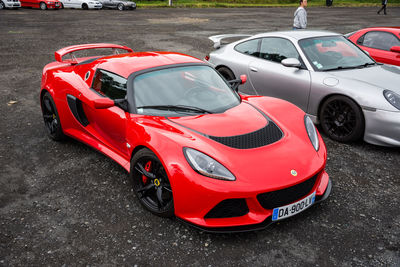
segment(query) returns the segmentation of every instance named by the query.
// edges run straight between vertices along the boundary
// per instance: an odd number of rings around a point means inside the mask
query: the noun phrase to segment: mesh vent
[[[209,136],[209,138],[220,143],[233,148],[242,149],[248,149],[260,147],[271,144],[281,139],[283,135],[281,130],[278,127],[273,121],[269,121],[265,127],[253,132],[241,135],[227,137],[223,137]]]
[[[287,205],[305,196],[310,193],[316,182],[319,173],[309,179],[299,184],[283,189],[275,191],[264,193],[257,195],[257,198],[261,206],[265,209],[273,209],[278,207]]]
[[[224,200],[218,204],[211,210],[205,215],[205,218],[224,218],[237,217],[245,215],[249,212],[249,210],[246,202],[245,199],[227,199],[225,200]]]

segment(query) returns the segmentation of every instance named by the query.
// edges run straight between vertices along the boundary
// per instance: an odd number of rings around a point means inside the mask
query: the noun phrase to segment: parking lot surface
[[[331,266],[400,266],[400,149],[372,146],[363,142],[343,144],[324,138],[328,151],[327,171],[333,181],[333,190],[329,199],[295,216],[260,231],[236,234],[207,234],[192,228],[175,219],[158,218],[142,208],[131,190],[128,174],[116,163],[83,144],[70,139],[61,143],[53,142],[46,136],[39,104],[41,72],[44,65],[54,60],[54,51],[73,44],[108,42],[126,45],[137,51],[167,50],[186,53],[202,59],[213,47],[207,36],[226,33],[253,33],[291,29],[294,8],[247,8],[243,9],[139,9],[133,12],[68,10],[44,11],[30,9],[12,10],[0,10],[0,260],[0,266],[87,265],[189,266],[301,266],[308,265]],[[375,8],[308,8],[308,29],[322,29],[345,33],[369,26],[400,25],[400,8],[388,8],[388,16],[378,16]]]

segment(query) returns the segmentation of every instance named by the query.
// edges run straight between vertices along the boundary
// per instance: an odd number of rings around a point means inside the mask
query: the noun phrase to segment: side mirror
[[[95,109],[106,109],[115,106],[115,105],[114,101],[108,98],[97,98],[99,99],[94,99],[92,102]]]
[[[390,48],[390,51],[400,53],[400,46],[394,46]]]
[[[241,84],[245,84],[247,81],[247,75],[243,74],[244,75],[240,75]]]
[[[291,67],[300,68],[301,66],[301,64],[299,60],[295,58],[287,58],[283,60],[282,59],[281,64],[286,67]]]

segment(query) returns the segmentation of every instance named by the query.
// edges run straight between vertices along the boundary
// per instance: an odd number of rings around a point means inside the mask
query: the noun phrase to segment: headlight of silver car
[[[320,150],[319,149],[319,141],[317,132],[314,124],[309,116],[305,115],[304,120],[305,125],[307,132],[307,133],[312,144],[316,151]]]
[[[203,153],[194,149],[185,147],[183,151],[186,158],[191,167],[197,172],[205,176],[216,179],[232,181],[236,180],[235,176],[226,168],[221,164],[217,161]]]
[[[384,90],[383,92],[384,96],[389,103],[395,107],[400,110],[400,95],[390,90]]]

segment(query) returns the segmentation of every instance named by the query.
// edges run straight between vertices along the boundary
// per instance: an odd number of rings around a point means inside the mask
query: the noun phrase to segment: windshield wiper
[[[139,109],[139,108],[146,109],[152,109],[171,110],[188,111],[192,112],[201,113],[205,113],[212,114],[213,112],[197,107],[193,106],[181,105],[151,105],[149,106],[140,106],[136,108]]]
[[[375,63],[367,63],[363,64],[354,66],[345,66],[347,67],[339,66],[334,68],[328,69],[323,70],[325,71],[339,70],[350,69],[363,68],[369,66],[377,64]]]

